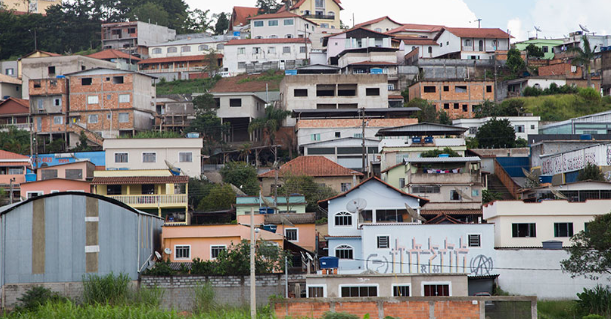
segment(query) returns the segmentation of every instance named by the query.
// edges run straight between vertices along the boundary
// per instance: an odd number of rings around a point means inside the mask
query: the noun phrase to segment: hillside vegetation
[[[520,97],[515,99],[524,101],[524,112],[531,113],[536,116],[540,116],[542,121],[560,121],[572,118],[600,112],[611,110],[611,97],[600,98],[598,95],[594,96],[584,93],[591,90],[582,90],[577,94],[564,94],[530,97]]]

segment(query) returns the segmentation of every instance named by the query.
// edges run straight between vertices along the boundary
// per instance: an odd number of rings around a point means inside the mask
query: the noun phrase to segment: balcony
[[[29,131],[30,129],[30,124],[28,123],[20,123],[18,124],[4,124],[0,125],[0,131],[3,131],[8,130],[12,127],[19,130],[24,130]]]
[[[309,14],[311,15],[302,15],[302,17],[309,19],[314,19],[331,20],[335,20],[335,15],[313,15]]]
[[[482,178],[478,171],[471,173],[422,173],[420,169],[419,172],[410,175],[409,183],[414,184],[460,184],[479,183],[483,183]]]
[[[161,207],[159,208],[172,207],[187,207],[187,194],[167,194],[169,195],[160,194],[158,195],[109,195],[108,197],[115,199],[135,208],[154,208]]]

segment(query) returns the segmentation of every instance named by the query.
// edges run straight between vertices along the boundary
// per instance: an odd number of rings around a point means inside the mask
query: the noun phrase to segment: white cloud
[[[513,18],[515,19],[510,19],[507,23],[507,29],[514,38],[514,41],[521,41],[527,39],[528,36],[526,31],[523,27],[521,18]]]
[[[538,0],[532,9],[530,13],[535,25],[540,26],[543,32],[539,34],[539,37],[545,36],[557,38],[574,31],[580,30],[579,24],[585,25],[590,31],[599,34],[609,34],[610,29],[608,16],[611,11],[611,1],[589,0],[582,0],[578,1],[568,0]]]

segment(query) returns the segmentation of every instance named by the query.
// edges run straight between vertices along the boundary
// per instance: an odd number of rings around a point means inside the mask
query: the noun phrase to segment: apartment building
[[[0,101],[5,100],[12,97],[15,98],[22,98],[21,90],[22,84],[22,80],[6,75],[0,74]]]
[[[63,139],[65,149],[69,140],[68,121],[68,112],[69,108],[68,104],[69,80],[65,78],[51,78],[32,80],[29,81],[29,108],[34,131],[37,135],[37,145],[42,146],[48,142],[58,139]],[[74,136],[74,145],[78,139],[78,136]]]
[[[318,24],[308,19],[296,14],[285,11],[276,13],[259,15],[248,18],[250,20],[251,38],[255,39],[270,38],[309,38],[311,34],[316,32],[316,28]]]
[[[481,80],[465,81],[440,80],[438,81],[424,81],[416,83],[409,87],[409,94],[410,100],[416,98],[424,99],[435,105],[436,109],[440,111],[445,111],[452,118],[471,118],[474,116],[473,112],[474,106],[479,105],[488,100],[494,101],[495,95],[495,83],[492,81],[479,81]]]
[[[218,54],[223,54],[225,43],[233,38],[226,35],[219,35],[221,36],[201,37],[188,37],[188,38],[149,45],[149,58],[161,58],[185,56],[191,56],[206,55],[213,51]]]
[[[7,129],[10,127],[14,127],[18,129],[30,130],[30,113],[29,102],[26,100],[15,98],[8,98],[0,103],[0,129]]]
[[[264,116],[266,102],[260,98],[253,92],[234,92],[216,93],[212,92],[217,104],[216,115],[221,119],[222,123],[230,123],[230,132],[226,138],[228,142],[241,142],[256,141],[259,137],[257,132],[249,133],[248,126],[253,120]]]
[[[326,46],[327,52],[327,61],[329,64],[338,65],[338,58],[341,53],[348,50],[374,48],[393,48],[393,44],[392,37],[386,34],[370,30],[362,27],[354,28],[339,33],[333,34],[323,38],[323,46]],[[395,45],[398,49],[399,44],[397,41]]]
[[[396,21],[387,16],[378,18],[357,24],[352,28],[365,28],[374,31],[382,33],[388,32],[397,28],[401,27],[403,24]]]
[[[540,117],[536,116],[513,116],[511,117],[495,117],[499,120],[508,120],[514,129],[517,138],[528,140],[528,135],[533,134],[539,134],[539,125]],[[461,119],[453,120],[452,125],[469,129],[465,132],[465,137],[475,137],[479,128],[493,118],[491,117],[487,117],[483,118]]]
[[[103,49],[115,49],[144,58],[148,57],[148,46],[155,44],[167,42],[176,38],[176,31],[163,26],[151,24],[139,21],[132,21],[130,22],[106,23],[101,25],[101,40]]]
[[[513,37],[501,29],[495,28],[453,28],[445,27],[435,36],[435,41],[439,44],[439,48],[437,58],[464,59],[500,59],[505,56],[510,47],[510,39]]]
[[[256,16],[259,12],[259,8],[255,7],[246,7],[234,6],[232,10],[231,18],[229,22],[229,26],[228,31],[239,32],[242,30],[248,29],[250,25],[248,18]]]
[[[231,40],[225,44],[223,64],[224,68],[231,74],[260,72],[271,69],[293,69],[299,66],[307,64],[308,55],[311,45],[311,41],[306,38],[268,38],[264,39],[237,39]]]
[[[322,28],[337,29],[341,29],[340,11],[343,10],[340,0],[287,0],[284,7],[279,10],[279,12],[288,11],[298,15],[300,15],[318,24]]]
[[[205,55],[190,55],[188,56],[179,56],[160,58],[150,58],[138,62],[139,71],[146,74],[154,74],[155,77],[164,78],[168,81],[181,80],[186,80],[191,78],[194,76],[198,78],[209,76],[208,68],[209,64],[209,56]],[[216,54],[216,62],[218,66],[222,66],[223,55],[219,54]]]

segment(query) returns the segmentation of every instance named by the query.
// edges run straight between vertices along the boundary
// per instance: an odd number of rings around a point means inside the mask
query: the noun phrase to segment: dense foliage
[[[586,314],[603,316],[605,317],[588,317],[593,319],[596,318],[609,318],[611,315],[611,290],[609,286],[605,287],[598,285],[592,289],[584,288],[582,293],[577,293],[578,298],[577,303],[578,308],[582,313]]]
[[[542,89],[535,87],[531,87],[527,86],[522,92],[522,96],[536,96],[544,95],[567,94],[574,94],[579,93],[579,89],[572,85],[565,85],[559,86],[555,83],[551,83],[549,87],[550,88]]]
[[[235,193],[229,184],[214,184],[210,189],[208,195],[202,198],[197,207],[198,210],[207,211],[215,211],[229,209],[235,204],[236,199],[236,195]]]
[[[544,53],[542,49],[539,47],[531,43],[526,48],[528,58],[540,58],[544,57]]]
[[[234,185],[239,188],[248,195],[257,195],[259,192],[259,184],[257,171],[254,167],[244,162],[227,162],[220,171],[224,183],[229,183]]]
[[[11,152],[24,155],[30,155],[30,136],[28,131],[16,129],[15,127],[9,127],[8,131],[4,131],[0,132],[0,149]]]
[[[569,258],[561,262],[562,269],[572,274],[573,277],[582,275],[597,280],[596,274],[602,274],[606,275],[611,274],[611,213],[603,215],[600,215],[587,225],[587,229],[576,234],[571,239],[571,245],[568,250],[570,254]]]
[[[520,51],[514,48],[508,51],[507,55],[507,59],[506,66],[511,74],[512,77],[519,77],[526,68],[526,65],[524,61],[521,57]]]
[[[436,123],[448,125],[452,124],[448,113],[442,110],[436,110],[435,106],[426,100],[419,98],[414,98],[407,103],[404,107],[417,107],[421,109],[416,114],[419,123]]]
[[[451,157],[461,157],[461,155],[449,147],[445,147],[444,149],[440,150],[441,149],[436,149],[423,152],[420,155],[420,157],[424,158],[439,157],[439,155],[444,154],[448,154],[450,158]]]
[[[493,118],[479,128],[476,136],[480,148],[512,148],[516,146],[516,139],[514,129],[508,119],[500,119]]]
[[[591,163],[587,163],[585,167],[583,169],[579,170],[577,180],[580,181],[592,180],[595,181],[605,181],[605,178],[602,171],[601,170],[597,165]]]
[[[315,212],[318,210],[318,201],[335,196],[337,192],[328,186],[316,183],[312,176],[300,175],[302,176],[288,176],[283,178],[283,185],[278,188],[278,196],[288,196],[291,194],[300,194],[304,195],[307,203],[306,207],[306,211]]]

